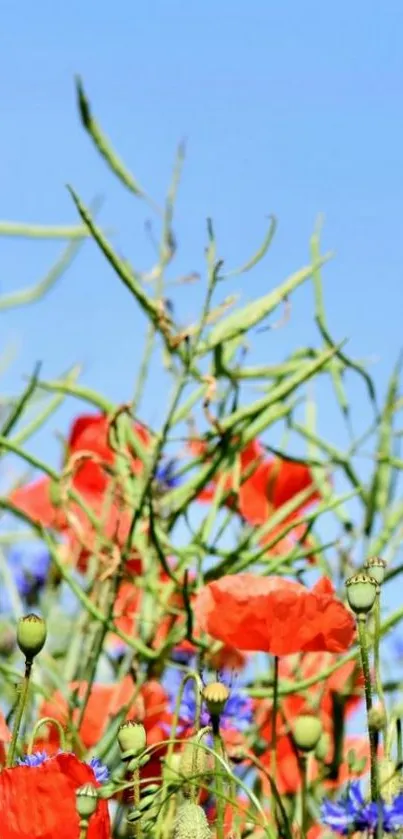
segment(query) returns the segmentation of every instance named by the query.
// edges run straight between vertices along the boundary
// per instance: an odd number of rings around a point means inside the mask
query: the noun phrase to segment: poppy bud
[[[374,604],[378,590],[378,584],[376,580],[364,573],[358,573],[346,580],[347,597],[350,608],[358,615],[365,614],[369,612]]]
[[[121,752],[121,756],[123,760],[136,757],[142,753],[146,746],[146,732],[144,726],[140,723],[132,721],[127,721],[119,727],[118,734],[118,741]]]
[[[386,714],[384,709],[381,705],[377,705],[372,707],[368,713],[368,724],[370,728],[377,731],[381,731],[385,726],[387,722]]]
[[[31,660],[40,652],[44,645],[46,640],[46,625],[44,620],[40,617],[34,614],[31,614],[19,619],[17,627],[17,643],[20,649],[27,659]]]
[[[229,698],[230,692],[227,686],[220,682],[215,682],[205,686],[202,695],[205,702],[206,702],[207,708],[211,716],[217,717],[222,713]]]
[[[197,786],[200,786],[203,777],[208,771],[208,757],[202,746],[200,746],[200,741],[196,736],[189,739],[185,745],[180,758],[179,769],[179,774],[184,778],[188,780],[192,779]],[[188,783],[183,785],[183,793],[186,798],[191,795],[191,784]]]
[[[312,715],[305,714],[307,715],[300,715],[295,721],[292,730],[294,741],[298,749],[308,752],[313,750],[317,744],[322,734],[322,724],[319,718]]]
[[[327,732],[323,732],[320,737],[316,746],[315,751],[315,758],[319,761],[324,762],[328,756],[332,745],[330,736]]]
[[[91,783],[87,783],[76,790],[76,809],[81,819],[88,820],[96,810],[98,801],[97,789]]]
[[[380,586],[384,581],[387,564],[385,560],[378,556],[374,556],[367,559],[365,563],[364,568],[365,572],[374,579]]]
[[[198,805],[187,800],[179,807],[174,827],[173,839],[212,839],[212,835],[208,825],[206,816],[202,808]]]

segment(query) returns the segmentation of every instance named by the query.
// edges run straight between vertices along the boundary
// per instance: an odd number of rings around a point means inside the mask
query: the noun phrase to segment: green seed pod
[[[121,757],[125,760],[136,757],[142,753],[146,746],[146,732],[144,726],[140,723],[132,721],[126,721],[119,727],[118,734],[118,741],[121,752]]]
[[[76,809],[81,819],[88,820],[97,809],[98,797],[97,790],[94,785],[87,783],[76,790]]]
[[[319,718],[312,715],[305,714],[298,716],[293,725],[292,730],[294,741],[298,749],[305,752],[312,751],[317,745],[322,733],[322,724]]]
[[[31,614],[19,619],[17,627],[17,643],[21,651],[25,656],[27,660],[32,660],[41,650],[45,643],[47,634],[45,621],[40,617],[34,614]]]
[[[198,805],[189,801],[185,801],[179,808],[174,826],[173,839],[212,839],[212,834],[210,830],[206,816],[202,808]]]
[[[222,713],[229,698],[230,692],[227,686],[220,682],[215,682],[206,686],[202,692],[202,696],[207,706],[209,712],[211,716],[218,716]]]
[[[355,613],[359,615],[368,613],[373,607],[379,587],[375,579],[364,573],[358,573],[347,579],[346,584],[348,602],[350,607]]]
[[[384,709],[381,705],[377,705],[372,707],[368,714],[368,723],[370,728],[377,731],[381,731],[385,726],[387,722],[386,714]]]
[[[324,762],[327,758],[330,752],[332,744],[330,736],[327,732],[323,732],[321,735],[315,748],[315,758],[319,761]]]
[[[374,556],[367,559],[364,566],[365,573],[366,573],[375,580],[380,586],[384,581],[387,564],[385,560],[378,556]]]
[[[204,776],[208,773],[209,767],[208,757],[206,752],[200,744],[200,739],[196,736],[189,739],[185,745],[180,757],[179,768],[179,774],[185,779],[194,783],[185,783],[182,790],[185,797],[190,796],[192,788],[195,784],[199,787]]]

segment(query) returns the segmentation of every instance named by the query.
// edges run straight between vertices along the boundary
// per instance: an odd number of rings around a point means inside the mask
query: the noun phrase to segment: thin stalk
[[[222,773],[222,765],[220,759],[222,752],[222,748],[221,737],[218,729],[213,735],[213,743],[215,755],[215,768],[214,772],[215,776],[214,780],[216,805],[216,835],[217,839],[224,839],[224,814],[225,809],[224,788]]]
[[[274,655],[274,666],[273,689],[272,719],[271,742],[271,775],[274,780],[276,777],[276,772],[277,758],[276,754],[277,740],[277,734],[276,730],[277,726],[278,706],[279,666],[279,657]],[[273,791],[272,786],[270,794],[272,811],[274,812],[274,807],[275,805]]]
[[[300,760],[301,784],[301,827],[302,839],[305,839],[307,832],[308,808],[307,810],[307,777],[308,759],[306,755],[301,755]]]
[[[79,824],[80,830],[79,839],[87,839],[87,835],[89,823],[90,822],[86,819],[82,819]]]
[[[65,731],[63,727],[59,721],[52,717],[47,716],[42,718],[38,720],[34,727],[32,731],[27,750],[28,755],[32,754],[36,736],[38,731],[42,726],[50,723],[54,725],[57,729],[59,734],[59,746],[62,752],[66,750],[66,744]]]
[[[402,725],[401,720],[399,717],[396,721],[396,729],[397,751],[397,765],[399,768],[399,772],[401,776],[403,764],[403,746],[402,729]]]
[[[25,670],[21,693],[19,698],[13,730],[11,744],[7,756],[6,767],[10,767],[13,765],[16,749],[19,732],[24,713],[26,709],[29,690],[30,677],[33,663],[32,659],[26,659],[25,664]]]
[[[370,722],[370,714],[372,707],[372,692],[368,650],[368,646],[366,630],[366,615],[358,615],[357,619],[360,651],[364,678],[366,709],[370,751],[370,776],[371,798],[375,803],[379,798],[378,787],[377,741],[377,734]]]
[[[139,809],[140,801],[140,771],[139,767],[136,767],[133,772],[133,795],[134,805],[137,811]],[[141,819],[137,819],[134,825],[134,834],[137,839],[141,839],[142,835]]]
[[[374,606],[374,621],[375,625],[374,630],[374,658],[375,680],[376,691],[382,711],[382,715],[384,719],[384,723],[382,727],[382,733],[384,746],[386,746],[387,728],[387,722],[386,707],[382,681],[380,658],[380,646],[381,624],[380,593],[378,591]]]

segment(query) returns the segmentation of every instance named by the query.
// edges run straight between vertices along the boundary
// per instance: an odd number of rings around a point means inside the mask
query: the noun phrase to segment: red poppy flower
[[[347,650],[353,642],[355,631],[355,622],[352,614],[335,596],[331,581],[324,577],[310,590],[299,583],[278,577],[259,577],[250,573],[226,576],[205,586],[196,597],[194,611],[199,627],[213,637],[241,650],[266,652],[279,656],[300,652],[318,651],[341,652]]]
[[[296,519],[314,502],[320,500],[320,494],[315,486],[311,471],[304,463],[277,458],[266,458],[263,446],[256,440],[252,440],[240,453],[240,487],[236,491],[232,475],[227,477],[225,490],[229,495],[227,502],[228,506],[234,507],[234,492],[237,496],[236,507],[245,521],[254,526],[259,526],[268,522],[273,512],[279,509],[302,491],[311,489],[305,501],[292,513],[286,516],[280,524],[265,535],[263,544],[270,542],[283,531],[285,526]],[[270,549],[272,553],[281,554],[289,552],[297,540],[303,540],[307,529],[305,525],[298,525],[294,531],[282,538]],[[219,476],[197,496],[200,501],[209,501],[213,498]],[[194,440],[191,444],[192,451],[196,454],[202,454],[205,449],[204,442]]]
[[[121,547],[128,536],[132,513],[121,499],[119,489],[111,473],[115,463],[115,453],[110,446],[108,438],[110,425],[108,417],[103,414],[79,416],[74,422],[66,446],[66,463],[71,466],[71,487],[80,494],[84,502],[103,523],[102,534],[106,540],[111,540]],[[51,480],[45,477],[11,492],[10,499],[19,509],[34,521],[60,532],[66,536],[73,556],[84,569],[89,554],[99,545],[99,535],[86,514],[79,504],[70,501],[61,507],[56,504],[51,491]],[[141,443],[148,446],[151,436],[144,426],[136,422],[133,428]],[[144,464],[133,453],[130,457],[131,473],[138,474]],[[136,561],[133,570],[137,573],[140,567],[138,555],[133,557]]]
[[[1,835],[2,839],[79,839],[79,817],[77,813],[75,791],[87,782],[98,786],[92,769],[72,754],[61,754],[37,766],[17,766],[2,770],[0,774],[0,793]],[[110,826],[107,802],[99,799],[97,809],[89,821],[88,839],[110,839]]]

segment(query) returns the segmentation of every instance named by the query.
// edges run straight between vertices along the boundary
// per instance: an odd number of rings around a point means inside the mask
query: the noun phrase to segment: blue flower
[[[37,599],[38,594],[45,585],[50,565],[51,560],[49,552],[43,546],[37,547],[33,548],[15,549],[9,554],[9,566],[17,589],[23,601],[28,605],[32,605]]]
[[[377,802],[369,802],[364,799],[358,780],[350,783],[345,794],[336,802],[328,800],[324,801],[321,808],[321,818],[322,822],[336,832],[345,835],[356,832],[375,832],[379,825],[384,833],[392,833],[403,826],[403,795],[397,796],[390,805],[381,799]]]
[[[99,758],[94,757],[90,760],[88,765],[92,768],[96,779],[98,783],[102,784],[106,782],[109,778],[110,773],[108,768],[103,764]]]
[[[177,461],[174,459],[169,459],[157,469],[156,476],[158,482],[159,482],[161,489],[166,490],[172,489],[179,485],[180,481],[176,475]]]
[[[23,765],[27,766],[32,767],[38,766],[47,761],[49,757],[46,752],[42,751],[38,751],[31,754],[27,754],[22,758],[17,761],[18,765]]]
[[[18,764],[31,767],[39,766],[45,762],[53,758],[43,751],[37,751],[18,760]],[[94,757],[87,764],[93,771],[96,781],[101,784],[105,782],[109,779],[109,770],[99,759]],[[59,750],[56,755],[67,754],[69,753]]]
[[[252,702],[250,698],[241,694],[239,691],[232,689],[223,711],[220,717],[220,725],[222,729],[232,729],[238,731],[245,731],[250,725],[253,719]],[[189,681],[185,684],[180,709],[179,718],[184,726],[193,726],[196,712],[196,702],[195,687],[193,681]],[[169,703],[172,711],[174,710],[178,693],[181,678],[180,674],[176,674],[168,680],[167,688],[169,695]],[[202,701],[201,726],[203,727],[210,724],[210,716],[205,703]]]

